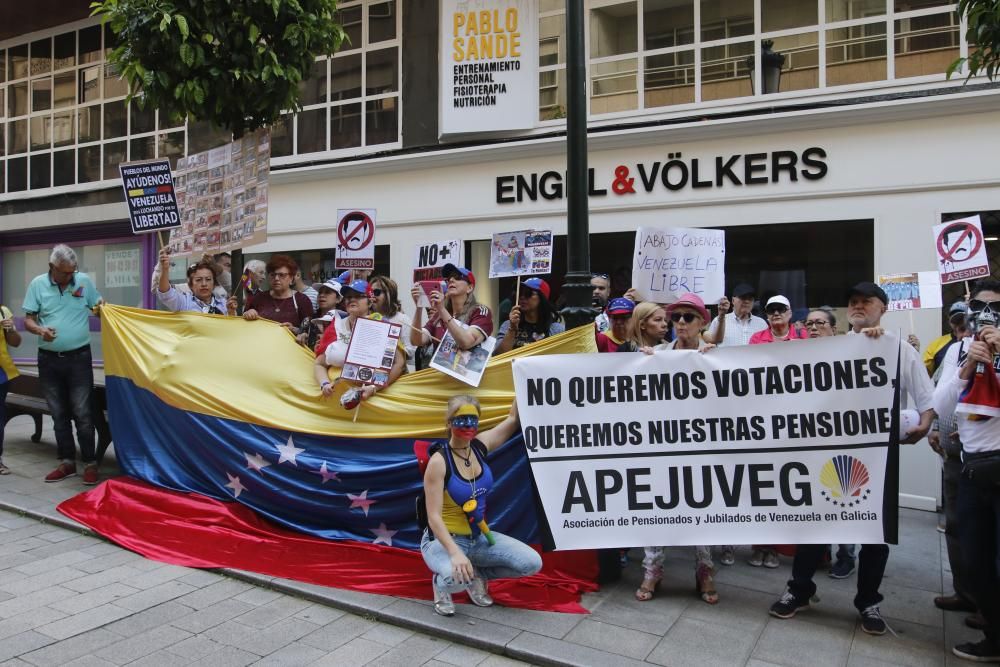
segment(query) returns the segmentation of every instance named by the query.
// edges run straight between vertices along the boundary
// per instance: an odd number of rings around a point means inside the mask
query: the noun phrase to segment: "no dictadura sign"
[[[840,336],[793,343],[713,349],[704,354],[692,351],[599,355],[543,355],[515,360],[513,371],[524,441],[548,525],[557,550],[652,545],[859,543],[896,542],[898,503],[898,405],[893,384],[897,374],[898,339],[891,337]]]
[[[180,221],[169,159],[141,162],[119,164],[133,234],[148,233],[180,227]]]

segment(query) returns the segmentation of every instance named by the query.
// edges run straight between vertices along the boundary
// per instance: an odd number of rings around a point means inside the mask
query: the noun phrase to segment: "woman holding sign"
[[[566,328],[558,319],[558,313],[554,311],[549,299],[550,295],[550,288],[547,282],[541,278],[533,277],[523,281],[518,297],[518,302],[511,310],[508,320],[501,325],[498,334],[499,342],[494,352],[496,354],[503,353],[563,332]]]
[[[422,326],[422,310],[418,307],[415,313],[410,341],[414,346],[425,346],[432,340],[441,341],[447,333],[452,336],[460,350],[471,350],[493,333],[493,318],[489,308],[478,303],[474,294],[476,279],[471,270],[451,264],[445,264],[442,274],[447,282],[445,295],[435,290],[429,295],[430,305],[427,324]],[[421,291],[420,285],[414,285],[411,291],[414,302],[418,304]]]
[[[465,589],[476,606],[489,606],[494,603],[487,589],[489,579],[530,576],[538,572],[542,565],[541,557],[534,549],[516,539],[490,530],[486,520],[486,504],[493,482],[493,477],[486,455],[507,442],[518,429],[517,404],[513,402],[509,416],[491,430],[480,434],[478,429],[481,407],[473,396],[459,395],[449,400],[446,421],[450,436],[448,442],[431,445],[424,475],[424,492],[427,526],[421,542],[421,551],[425,562],[433,574],[434,609],[439,615],[452,616],[455,610],[450,594]]]
[[[704,352],[716,347],[703,341],[700,333],[710,318],[702,299],[695,294],[687,293],[665,308],[666,314],[674,325],[675,339],[668,343],[661,343],[654,346],[643,345],[638,348],[647,354],[664,350],[693,350]],[[709,604],[717,604],[720,599],[714,585],[714,568],[710,546],[695,546],[696,566],[696,591],[703,601]],[[659,546],[644,547],[644,579],[634,595],[638,601],[648,601],[652,598],[662,576],[665,547]],[[655,331],[666,333],[665,320],[663,324],[655,323]],[[648,337],[643,335],[642,340],[647,343]]]
[[[334,394],[334,384],[329,377],[329,367],[343,367],[357,319],[369,318],[372,291],[367,281],[359,279],[344,285],[341,290],[342,298],[342,305],[348,314],[347,318],[337,318],[332,325],[328,326],[317,348],[325,351],[315,357],[314,374],[325,399]],[[393,360],[386,387],[404,373],[406,360],[405,351],[400,342]],[[374,396],[378,389],[375,384],[359,383],[360,387],[360,394],[358,398],[362,401]],[[381,319],[381,315],[375,314],[374,318]]]

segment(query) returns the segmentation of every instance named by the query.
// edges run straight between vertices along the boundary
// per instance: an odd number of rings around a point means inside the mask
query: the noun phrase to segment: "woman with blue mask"
[[[421,544],[422,556],[433,574],[434,608],[439,615],[452,616],[455,610],[451,595],[465,589],[473,603],[479,606],[488,606],[494,603],[488,592],[488,579],[530,576],[539,571],[542,565],[541,556],[529,546],[513,538],[490,530],[487,521],[487,501],[493,482],[493,476],[486,459],[489,452],[500,447],[514,435],[518,427],[516,402],[512,406],[510,415],[494,428],[484,433],[478,431],[481,407],[473,396],[462,395],[451,398],[448,405],[447,421],[450,437],[447,443],[437,443],[430,448],[424,479],[427,526]]]

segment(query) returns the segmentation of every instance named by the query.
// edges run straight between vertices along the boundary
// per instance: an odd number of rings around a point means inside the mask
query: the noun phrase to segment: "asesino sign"
[[[537,78],[538,50],[538,15],[537,0],[442,0],[439,34],[440,90],[440,135],[527,129],[534,126],[538,112],[538,82]]]
[[[642,193],[755,185],[784,182],[815,181],[824,178],[828,174],[827,153],[822,147],[810,147],[800,151],[784,150],[723,156],[684,158],[682,153],[668,153],[665,160],[644,163],[620,164],[610,170],[599,171],[591,167],[589,177],[589,195],[593,197],[616,196],[627,197]],[[496,203],[501,204],[529,201],[562,199],[565,195],[563,172],[552,170],[539,173],[503,175],[496,178]]]
[[[656,545],[746,544],[880,543],[896,541],[898,485],[898,416],[894,414],[898,339],[839,336],[789,344],[718,348],[703,354],[691,351],[602,355],[542,355],[516,360],[512,369],[524,442],[547,523],[557,550]]]

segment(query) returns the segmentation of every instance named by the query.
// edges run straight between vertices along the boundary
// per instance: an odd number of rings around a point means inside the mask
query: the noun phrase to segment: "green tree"
[[[967,25],[966,38],[970,47],[970,55],[966,58],[959,58],[949,66],[947,73],[949,78],[965,64],[968,70],[967,78],[981,74],[993,81],[1000,70],[1000,0],[959,0],[958,7],[959,14],[967,17]]]
[[[315,57],[334,53],[344,38],[344,30],[336,20],[336,0],[103,0],[91,3],[92,13],[103,17],[119,40],[109,57],[129,86],[129,98],[144,106],[155,108],[175,122],[188,118],[206,121],[231,131],[235,137],[275,122],[284,111],[300,109],[299,83],[310,74]]]

